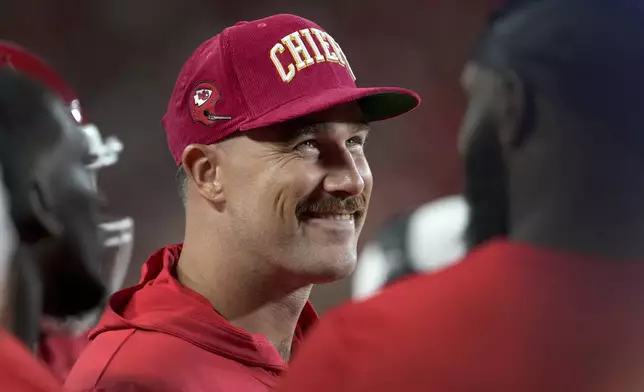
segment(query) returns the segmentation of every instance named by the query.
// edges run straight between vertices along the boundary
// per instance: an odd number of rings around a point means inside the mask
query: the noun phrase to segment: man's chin
[[[334,282],[345,278],[351,275],[355,271],[357,260],[354,254],[333,255],[329,254],[328,258],[320,259],[319,257],[316,259],[321,260],[316,264],[316,268],[314,271],[310,271],[311,283],[318,284],[322,284]]]

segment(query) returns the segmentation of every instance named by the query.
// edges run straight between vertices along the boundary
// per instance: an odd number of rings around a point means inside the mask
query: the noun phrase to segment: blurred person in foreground
[[[61,319],[82,314],[96,307],[104,299],[105,287],[100,276],[101,245],[98,215],[100,203],[93,172],[85,166],[88,159],[87,141],[69,109],[57,94],[12,67],[10,61],[5,61],[0,67],[0,162],[2,171],[5,206],[7,210],[2,219],[2,252],[0,299],[2,314],[0,333],[0,386],[6,391],[57,391],[62,387],[56,378],[32,353],[36,351],[42,317]],[[12,226],[14,235],[7,238]]]
[[[374,239],[364,246],[352,278],[352,296],[354,300],[361,300],[371,297],[387,287],[424,272],[437,272],[457,262],[466,252],[465,232],[468,216],[467,204],[463,196],[454,195],[440,198],[427,203],[415,209],[410,213],[403,214],[391,220],[378,231]]]
[[[364,150],[370,122],[388,119],[412,110],[420,103],[414,92],[398,88],[358,88],[346,55],[332,36],[313,22],[294,15],[277,15],[258,20],[238,23],[204,42],[184,64],[176,83],[163,121],[172,155],[178,167],[186,215],[186,229],[183,244],[167,246],[154,253],[145,264],[140,284],[114,293],[97,329],[90,334],[91,341],[74,367],[65,385],[72,390],[121,391],[134,383],[139,391],[266,391],[272,388],[317,315],[308,301],[311,285],[340,279],[352,273],[357,259],[357,243],[367,212],[372,186],[372,177]]]
[[[87,150],[84,162],[95,182],[99,170],[117,163],[122,147],[121,142],[113,136],[103,139],[97,127],[88,121],[77,94],[65,79],[54,70],[52,66],[35,54],[12,42],[0,41],[0,67],[8,67],[42,84],[61,99],[78,125]],[[98,306],[80,315],[57,317],[42,315],[41,325],[35,325],[30,329],[20,328],[19,336],[31,346],[35,346],[39,357],[44,360],[57,377],[63,382],[87,341],[87,334],[98,320],[102,307]],[[103,244],[100,271],[103,281],[107,283],[109,292],[116,291],[122,284],[128,269],[133,243],[133,220],[129,217],[102,216],[99,226],[100,239]],[[18,323],[23,318],[31,317],[27,308],[19,307],[14,318]],[[19,290],[14,296],[22,296]]]
[[[644,386],[644,209],[644,176],[640,173],[644,163],[644,72],[644,6],[640,2],[608,0],[548,0],[510,4],[487,28],[461,78],[470,104],[461,129],[460,147],[467,169],[466,193],[472,209],[471,222],[487,216],[498,229],[498,238],[488,239],[495,232],[469,228],[468,241],[474,248],[463,261],[441,272],[410,279],[369,300],[332,311],[308,337],[279,389],[283,392],[350,391],[585,391],[640,391]],[[504,204],[505,210],[479,210]],[[485,184],[483,177],[496,180]]]

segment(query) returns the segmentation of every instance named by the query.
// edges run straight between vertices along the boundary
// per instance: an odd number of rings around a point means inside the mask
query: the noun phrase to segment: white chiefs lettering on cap
[[[336,63],[346,68],[354,82],[356,78],[350,66],[346,56],[336,41],[327,33],[316,28],[307,28],[292,33],[282,38],[280,43],[276,43],[272,48],[270,52],[270,57],[281,79],[286,83],[292,82],[298,72],[310,66],[323,62],[329,62]],[[284,53],[288,48],[293,62],[289,62],[285,67],[278,55]],[[304,40],[308,43],[309,48],[305,45]]]

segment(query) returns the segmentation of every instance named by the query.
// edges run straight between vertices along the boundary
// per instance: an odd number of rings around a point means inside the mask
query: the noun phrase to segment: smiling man
[[[92,341],[68,377],[67,387],[76,390],[127,391],[135,390],[174,391],[265,391],[275,384],[308,327],[318,318],[308,301],[311,285],[341,279],[353,271],[357,256],[357,241],[365,219],[372,188],[372,176],[363,150],[370,123],[406,113],[420,103],[417,94],[400,88],[358,88],[347,57],[333,37],[311,21],[292,15],[278,15],[250,22],[240,22],[203,43],[182,67],[163,120],[171,152],[179,169],[180,186],[186,212],[186,230],[183,244],[161,248],[146,263],[140,284],[116,293],[98,328],[90,335]]]
[[[462,76],[462,84],[470,99],[461,129],[460,148],[466,171],[465,193],[471,213],[465,238],[472,250],[459,263],[438,273],[411,278],[364,302],[347,305],[328,314],[316,328],[294,360],[280,392],[478,391],[567,392],[639,391],[644,384],[644,285],[644,214],[641,207],[644,196],[644,139],[642,135],[644,88],[644,41],[644,6],[641,2],[606,0],[522,0],[509,2],[490,22]]]

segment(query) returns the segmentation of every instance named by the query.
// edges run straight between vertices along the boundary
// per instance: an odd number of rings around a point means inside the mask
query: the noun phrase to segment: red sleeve
[[[318,324],[308,335],[299,351],[295,354],[289,370],[278,388],[278,392],[326,392],[330,391],[339,392],[352,390],[351,371],[348,367],[359,353],[351,350],[352,344],[350,335],[346,334],[347,330],[343,325],[342,313],[334,313],[322,318]]]

